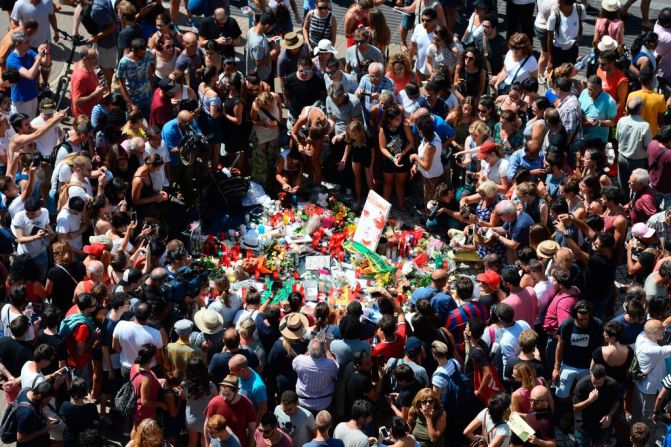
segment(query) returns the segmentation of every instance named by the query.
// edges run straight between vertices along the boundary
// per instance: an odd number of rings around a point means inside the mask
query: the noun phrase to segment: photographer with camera
[[[7,152],[8,162],[10,164],[16,155],[20,152],[32,153],[35,150],[30,150],[26,147],[31,143],[35,142],[49,131],[53,127],[62,121],[67,116],[68,108],[55,113],[52,117],[47,120],[45,124],[37,128],[33,128],[30,123],[30,117],[22,113],[17,113],[11,116],[10,123],[16,133],[10,140]]]
[[[162,138],[170,154],[170,167],[174,184],[178,186],[187,207],[193,204],[193,166],[184,166],[180,158],[180,149],[185,141],[185,137],[190,134],[202,135],[198,125],[194,119],[195,115],[194,111],[185,110],[181,110],[176,117],[165,124],[162,131]]]

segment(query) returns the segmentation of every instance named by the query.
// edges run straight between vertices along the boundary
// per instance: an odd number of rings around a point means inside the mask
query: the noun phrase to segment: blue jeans
[[[607,443],[610,437],[612,425],[605,429],[598,428],[587,431],[584,431],[576,427],[575,430],[575,442],[576,446],[581,447],[603,446]]]

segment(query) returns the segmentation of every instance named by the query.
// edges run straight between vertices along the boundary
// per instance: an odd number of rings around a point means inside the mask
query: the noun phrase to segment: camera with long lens
[[[190,165],[194,163],[196,159],[209,153],[209,145],[207,139],[204,135],[196,133],[194,130],[190,129],[182,139],[180,146],[180,156],[181,160],[184,165]]]
[[[35,152],[30,154],[23,154],[21,160],[24,165],[31,165],[38,166],[43,163],[52,164],[52,156],[45,156],[39,152]]]

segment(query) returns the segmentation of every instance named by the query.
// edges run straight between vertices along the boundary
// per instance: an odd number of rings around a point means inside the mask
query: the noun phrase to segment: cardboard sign
[[[305,270],[311,270],[330,269],[331,265],[331,260],[330,256],[306,256],[305,263]]]
[[[527,424],[525,420],[520,417],[517,413],[512,413],[508,421],[509,426],[512,432],[516,434],[523,442],[526,442],[530,436],[536,434],[532,427]]]
[[[391,209],[391,204],[373,190],[370,190],[363,209],[354,235],[353,240],[360,243],[375,252]]]

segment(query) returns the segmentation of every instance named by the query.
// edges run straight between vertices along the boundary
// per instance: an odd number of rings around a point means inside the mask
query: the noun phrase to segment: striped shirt
[[[463,334],[465,326],[469,319],[477,318],[485,322],[487,322],[489,318],[489,310],[485,303],[477,301],[472,301],[463,304],[456,309],[452,310],[448,316],[445,328],[450,331],[455,338],[459,350],[462,350],[459,346],[463,344]]]
[[[332,13],[330,10],[325,18],[318,17],[316,8],[312,13],[310,20],[310,24],[308,32],[308,38],[312,48],[316,48],[321,39],[329,39],[330,41],[331,35]]]
[[[312,411],[319,411],[328,408],[331,403],[335,388],[335,384],[338,374],[338,364],[333,360],[323,357],[315,359],[308,355],[304,354],[295,357],[292,362],[292,366],[297,375],[296,390],[299,397],[299,405],[302,407]]]

